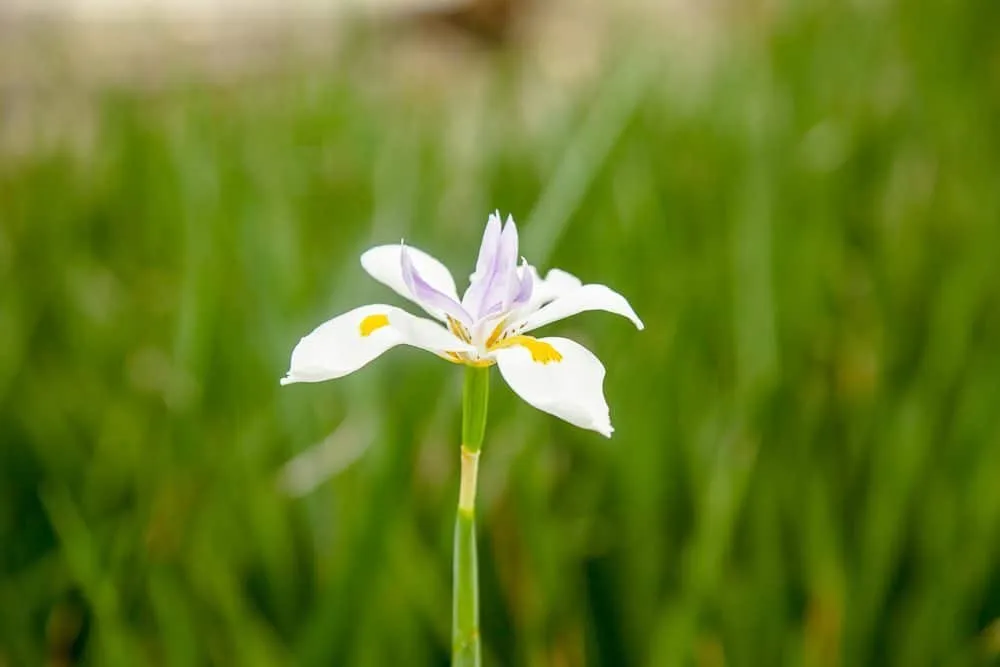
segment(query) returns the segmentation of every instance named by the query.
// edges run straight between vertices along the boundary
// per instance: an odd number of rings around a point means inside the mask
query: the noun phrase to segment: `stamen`
[[[496,362],[490,359],[472,359],[460,353],[449,351],[441,353],[442,358],[453,363],[458,364],[466,365],[474,367],[487,367],[492,365]]]
[[[544,365],[554,362],[561,362],[563,358],[561,354],[550,344],[539,340],[533,337],[524,335],[516,335],[501,341],[495,345],[493,349],[501,349],[515,346],[519,346],[523,347],[529,351],[533,361]]]
[[[486,344],[487,349],[492,348],[497,342],[497,341],[503,337],[504,331],[505,320],[501,320],[497,325],[488,338]]]
[[[361,337],[367,337],[377,330],[389,325],[389,320],[386,314],[374,314],[366,317],[360,322],[359,328]]]
[[[466,343],[471,343],[471,338],[465,326],[449,315],[447,319],[449,330],[456,336]]]

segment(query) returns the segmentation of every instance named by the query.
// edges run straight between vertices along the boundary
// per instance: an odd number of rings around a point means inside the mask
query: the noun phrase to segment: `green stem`
[[[481,367],[467,366],[465,372],[463,403],[462,444],[471,451],[476,452],[480,450],[484,437],[487,411],[490,367]]]
[[[463,400],[463,416],[461,456],[461,479],[454,537],[453,587],[453,660],[452,667],[480,667],[482,662],[479,626],[479,600],[475,521],[475,503],[479,456],[484,436],[488,401],[489,367],[470,367],[466,369]]]

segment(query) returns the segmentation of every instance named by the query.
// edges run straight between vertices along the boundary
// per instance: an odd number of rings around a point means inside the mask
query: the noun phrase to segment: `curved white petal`
[[[403,245],[398,244],[373,247],[362,254],[360,260],[363,268],[374,278],[408,299],[416,301],[403,276],[402,261]],[[414,267],[424,281],[436,290],[457,302],[458,298],[454,279],[446,266],[430,255],[411,246],[406,246],[406,251]],[[428,312],[436,317],[440,314],[425,307]]]
[[[299,342],[293,350],[288,374],[280,381],[282,385],[300,382],[317,382],[340,377],[356,371],[396,345],[406,344],[438,353],[452,351],[458,352],[467,351],[470,347],[439,325],[426,319],[416,317],[398,308],[381,303],[359,307],[323,323]]]
[[[561,296],[572,290],[582,286],[582,281],[578,278],[568,272],[557,268],[549,269],[543,282],[544,288],[555,297]]]
[[[527,265],[526,269],[532,274],[533,282],[533,288],[529,303],[529,307],[533,310],[537,309],[549,302],[581,286],[582,282],[573,275],[559,269],[550,269],[545,278],[541,278],[535,266]]]
[[[493,354],[501,374],[514,392],[531,405],[579,427],[596,431],[607,437],[613,432],[609,415],[609,409],[603,394],[604,367],[594,354],[579,344],[569,339],[554,337],[535,339],[524,337],[529,341],[529,346],[513,345],[496,350]],[[540,344],[550,349],[530,349]],[[559,354],[552,355],[552,348]]]
[[[530,331],[555,321],[586,311],[601,310],[617,314],[630,319],[640,331],[645,326],[624,297],[606,286],[598,284],[589,284],[581,286],[566,293],[528,316],[524,321],[522,331]]]

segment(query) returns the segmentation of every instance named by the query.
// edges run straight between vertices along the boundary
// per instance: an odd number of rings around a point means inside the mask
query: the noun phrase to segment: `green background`
[[[458,481],[461,370],[414,349],[398,348],[355,375],[325,384],[278,387],[293,344],[320,321],[365,302],[402,302],[364,274],[356,258],[368,246],[406,240],[444,260],[463,284],[489,210],[511,211],[522,227],[522,254],[543,269],[556,266],[624,293],[647,324],[643,333],[611,314],[585,314],[545,329],[583,342],[604,361],[615,435],[607,441],[523,405],[494,374],[478,504],[486,664],[538,666],[991,665],[1000,657],[1000,5],[992,0],[962,2],[788,3],[765,25],[735,19],[718,58],[694,75],[624,36],[601,63],[601,74],[531,123],[516,84],[531,66],[512,46],[483,54],[481,99],[371,86],[379,38],[354,41],[329,66],[220,85],[190,82],[151,91],[113,86],[95,93],[91,151],[49,141],[29,154],[0,159],[0,665],[447,665],[450,648],[450,545]]]

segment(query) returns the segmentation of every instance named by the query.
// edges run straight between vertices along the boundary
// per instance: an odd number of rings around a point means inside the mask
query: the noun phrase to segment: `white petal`
[[[581,286],[582,282],[579,278],[567,272],[557,268],[549,269],[543,282],[545,289],[555,297],[561,296]]]
[[[613,430],[610,422],[609,409],[603,394],[604,366],[590,351],[577,343],[566,338],[550,337],[537,339],[537,343],[550,346],[561,356],[558,360],[536,361],[536,355],[524,345],[514,345],[496,350],[494,356],[501,374],[514,392],[531,405],[579,427],[596,431],[609,438]]]
[[[644,325],[624,297],[606,286],[598,284],[587,284],[572,290],[536,311],[525,319],[522,330],[526,332],[581,312],[599,310],[610,312],[630,319],[639,330],[643,329]]]
[[[340,377],[356,371],[396,345],[407,344],[437,353],[448,351],[466,351],[470,347],[438,324],[412,315],[398,308],[380,303],[357,308],[323,323],[299,342],[293,350],[288,374],[281,381],[282,385],[298,382],[317,382]]]
[[[415,300],[403,277],[401,254],[402,244],[375,246],[363,253],[360,259],[363,268],[374,278],[408,299]],[[446,266],[430,255],[411,246],[406,246],[407,252],[414,267],[428,284],[438,291],[457,301],[458,299],[454,279]],[[436,311],[430,314],[437,316]]]
[[[582,282],[574,276],[559,269],[551,269],[543,280],[534,266],[527,265],[526,269],[533,275],[533,287],[531,297],[528,305],[530,310],[536,310],[547,303],[581,286]]]

